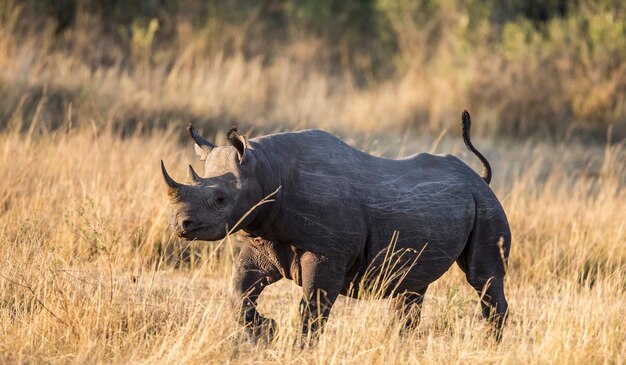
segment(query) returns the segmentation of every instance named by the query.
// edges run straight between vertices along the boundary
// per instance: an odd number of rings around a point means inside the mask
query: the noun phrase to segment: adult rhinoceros
[[[465,111],[462,116],[463,137],[466,145],[483,163],[483,178],[455,156],[422,153],[396,160],[376,157],[355,149],[327,132],[314,130],[273,134],[248,140],[233,128],[228,134],[229,146],[216,146],[202,137],[189,124],[188,129],[195,143],[196,152],[205,163],[205,176],[200,177],[189,167],[194,183],[186,186],[170,178],[161,160],[162,169],[173,208],[173,228],[179,236],[191,240],[219,241],[230,231],[242,230],[250,237],[239,254],[234,281],[239,318],[253,334],[271,333],[275,327],[273,320],[261,316],[256,309],[257,299],[264,288],[284,277],[295,281],[303,290],[301,305],[304,334],[317,334],[327,319],[332,306],[339,294],[357,297],[373,284],[386,282],[380,293],[384,297],[393,297],[399,304],[398,314],[408,328],[419,322],[422,301],[428,286],[448,270],[455,261],[465,273],[468,283],[480,294],[483,316],[494,324],[499,339],[507,310],[503,281],[511,238],[509,226],[503,208],[490,188],[491,168],[486,158],[475,149],[470,140],[470,115]],[[248,210],[274,191],[272,202],[258,206],[246,216]]]

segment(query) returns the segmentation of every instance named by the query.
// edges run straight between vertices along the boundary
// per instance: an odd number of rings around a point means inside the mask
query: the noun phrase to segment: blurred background
[[[476,123],[475,133],[497,137],[595,141],[618,140],[626,137],[626,4],[619,0],[486,0],[400,1],[380,0],[312,1],[290,0],[245,1],[197,0],[1,0],[0,5],[0,128],[36,133],[61,128],[106,128],[122,132],[148,129],[190,121],[208,131],[222,130],[234,124],[263,131],[319,127],[342,133],[439,133],[444,129],[457,134],[461,110],[469,109]]]

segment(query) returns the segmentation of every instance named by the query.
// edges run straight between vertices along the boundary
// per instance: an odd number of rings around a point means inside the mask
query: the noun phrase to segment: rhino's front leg
[[[258,298],[265,287],[279,280],[281,276],[279,271],[250,246],[244,244],[237,260],[235,273],[233,281],[233,289],[234,293],[233,297],[236,314],[239,322],[246,327],[248,333],[255,338],[264,337],[271,340],[277,328],[274,320],[263,317],[256,308]]]
[[[327,320],[331,309],[342,287],[344,280],[344,274],[341,270],[342,265],[337,262],[326,257],[309,252],[305,252],[302,256],[300,260],[303,295],[300,305],[300,312],[302,316],[302,331],[303,339],[307,342],[312,339],[317,338],[322,330],[323,326]]]

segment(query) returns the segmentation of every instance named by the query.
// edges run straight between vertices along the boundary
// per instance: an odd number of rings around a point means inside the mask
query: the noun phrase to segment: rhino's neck
[[[262,199],[266,198],[275,192],[269,199],[274,200],[273,202],[263,204],[256,208],[257,212],[251,222],[242,228],[249,236],[258,237],[267,237],[271,232],[275,221],[279,214],[282,198],[284,196],[281,182],[282,178],[282,171],[267,155],[263,147],[260,143],[251,143],[253,152],[257,160],[257,174],[262,192]]]

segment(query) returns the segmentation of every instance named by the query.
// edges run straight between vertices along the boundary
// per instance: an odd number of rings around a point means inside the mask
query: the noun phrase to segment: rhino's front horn
[[[162,160],[161,161],[161,167],[163,176],[165,181],[168,186],[170,195],[171,194],[175,194],[180,190],[181,184],[172,179],[167,172],[164,164]]]

